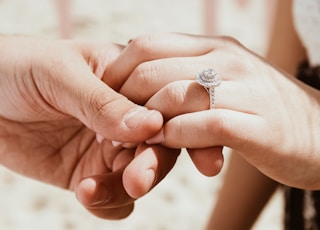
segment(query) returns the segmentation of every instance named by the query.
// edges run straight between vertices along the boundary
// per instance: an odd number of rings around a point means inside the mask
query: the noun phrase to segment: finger
[[[83,57],[86,61],[94,73],[97,78],[102,79],[104,73],[109,67],[112,62],[121,54],[125,47],[124,45],[117,44],[109,42],[101,41],[83,41],[67,40],[63,42],[77,49],[76,50],[80,51]]]
[[[237,82],[240,78],[243,84],[245,79],[248,75],[246,65],[246,61],[243,61],[243,54],[240,54],[239,49],[233,49],[235,52],[230,52],[230,47],[229,50],[225,49],[217,49],[203,55],[192,57],[188,57],[166,58],[142,63],[136,68],[134,70],[122,86],[119,92],[139,104],[144,104],[149,98],[166,85],[175,81],[184,80],[191,80],[196,81],[196,75],[206,69],[215,69],[219,74],[224,82]]]
[[[127,217],[133,212],[134,208],[134,203],[132,203],[121,207],[113,208],[100,208],[102,209],[96,208],[98,209],[92,208],[87,208],[88,211],[94,215],[100,218],[105,219],[112,220],[116,220],[123,219]]]
[[[207,37],[190,35],[178,34],[171,33],[167,34],[162,34],[156,33],[154,34],[149,34],[138,37],[132,40],[128,46],[124,51],[108,70],[105,74],[103,78],[104,81],[113,88],[119,89],[133,70],[141,63],[152,60],[173,57],[199,56],[208,52],[213,48],[221,46],[225,43],[222,38],[211,39]]]
[[[173,117],[181,114],[205,110],[209,108],[209,97],[207,92],[204,88],[194,81],[177,81],[169,84],[154,95],[150,99],[146,104],[149,109],[155,108],[162,113],[165,120],[167,120]]]
[[[102,175],[98,175],[86,178],[81,181],[75,190],[78,201],[86,208],[91,212],[97,216],[110,219],[117,219],[122,218],[128,215],[132,210],[132,204],[134,200],[128,195],[123,186],[122,181],[122,170],[115,171],[117,172]]]
[[[105,138],[118,141],[127,142],[138,142],[143,140],[159,131],[162,124],[162,117],[160,113],[156,111],[151,111],[135,104],[109,87],[94,75],[84,60],[79,60],[73,64],[78,68],[67,68],[61,71],[68,77],[60,79],[59,84],[50,86],[54,89],[49,102],[61,111],[77,118],[81,121],[88,127]]]
[[[195,77],[198,71],[207,68],[211,65],[211,59],[206,58],[206,56],[200,56],[196,57],[191,57],[169,58],[151,61],[140,64],[130,75],[126,81],[122,86],[119,92],[129,98],[135,102],[139,104],[145,104],[146,101],[160,89],[169,83],[176,81],[183,80],[195,80]],[[131,87],[134,85],[136,87]]]
[[[208,110],[176,116],[167,122],[164,127],[162,136],[163,143],[165,146],[175,148],[204,148],[212,146],[227,146],[238,151],[250,153],[259,146],[260,147],[264,147],[268,145],[269,139],[273,134],[272,126],[267,123],[263,118],[253,114],[248,114],[230,110],[217,109],[213,110]],[[261,133],[268,134],[265,136],[261,137]]]
[[[210,100],[208,91],[195,81],[187,80],[182,81],[178,81],[168,84],[151,97],[145,105],[151,109],[156,109],[161,112],[165,120],[167,120],[173,117],[181,114],[195,112],[209,109],[210,105]],[[255,99],[247,100],[250,95],[247,88],[245,88],[240,84],[236,82],[223,82],[220,86],[215,88],[215,108],[229,109],[247,113],[253,113],[253,108],[252,104]]]
[[[224,160],[222,152],[223,147],[222,149],[221,145],[216,147],[212,147],[196,149],[187,149],[188,152],[193,162],[199,171],[206,176],[214,176],[218,174],[221,170],[223,165]]]
[[[137,155],[133,161],[128,165],[124,171],[123,178],[123,183],[126,190],[130,196],[134,198],[138,198],[142,196],[161,181],[173,167],[179,154],[180,150],[169,149],[159,146],[152,146],[140,145],[137,151]]]
[[[134,159],[134,149],[130,149],[126,148],[124,150],[123,148],[121,152],[120,150],[113,159],[111,157],[112,163],[112,171],[115,171],[123,169]],[[109,153],[105,153],[108,155],[109,155]],[[109,156],[106,157],[109,158]]]

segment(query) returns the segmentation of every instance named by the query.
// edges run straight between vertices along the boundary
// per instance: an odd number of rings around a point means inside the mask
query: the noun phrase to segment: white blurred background
[[[0,0],[0,34],[26,34],[55,39],[63,37],[69,37],[77,39],[85,39],[106,40],[125,44],[131,38],[145,32],[177,32],[197,34],[220,34],[234,36],[249,48],[262,55],[265,51],[268,32],[266,25],[265,4],[266,0],[248,0],[247,8],[242,8],[233,0],[215,0],[216,4],[210,11],[209,20],[205,15],[205,3],[209,0],[163,0],[159,1],[145,0],[70,0],[70,25],[67,18],[63,16],[66,24],[61,27],[59,23],[59,11],[55,0]],[[139,230],[143,229],[160,230],[200,230],[204,228],[219,189],[223,176],[224,171],[218,176],[209,179],[197,172],[185,152],[180,157],[176,166],[163,182],[147,195],[136,202],[135,212],[128,218],[120,221],[111,221],[98,219],[85,211],[77,202],[73,193],[31,180],[15,174],[0,166],[0,230],[90,230],[110,229]],[[281,229],[282,213],[282,197],[278,191],[253,229]],[[226,154],[226,165],[228,158]]]

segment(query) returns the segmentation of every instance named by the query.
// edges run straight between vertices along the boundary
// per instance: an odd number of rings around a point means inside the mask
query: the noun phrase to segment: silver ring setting
[[[210,98],[210,109],[213,109],[215,106],[214,102],[215,96],[214,94],[215,88],[221,84],[222,80],[221,76],[213,69],[205,69],[196,75],[196,79],[198,83],[206,89],[209,94]]]

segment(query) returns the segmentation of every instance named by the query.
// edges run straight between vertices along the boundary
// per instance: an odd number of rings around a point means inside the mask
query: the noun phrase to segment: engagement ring
[[[222,80],[222,79],[218,73],[213,69],[206,69],[196,75],[196,79],[200,85],[204,87],[207,91],[209,93],[210,101],[210,109],[212,109],[215,107],[214,100],[214,93],[215,87],[219,86],[221,84]]]

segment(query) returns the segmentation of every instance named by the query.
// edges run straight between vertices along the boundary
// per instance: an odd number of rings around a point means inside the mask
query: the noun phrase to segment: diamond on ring
[[[221,76],[213,69],[206,69],[196,75],[196,79],[200,85],[204,87],[207,91],[209,93],[210,99],[210,109],[212,109],[215,107],[214,102],[214,89],[221,84],[222,80]]]

